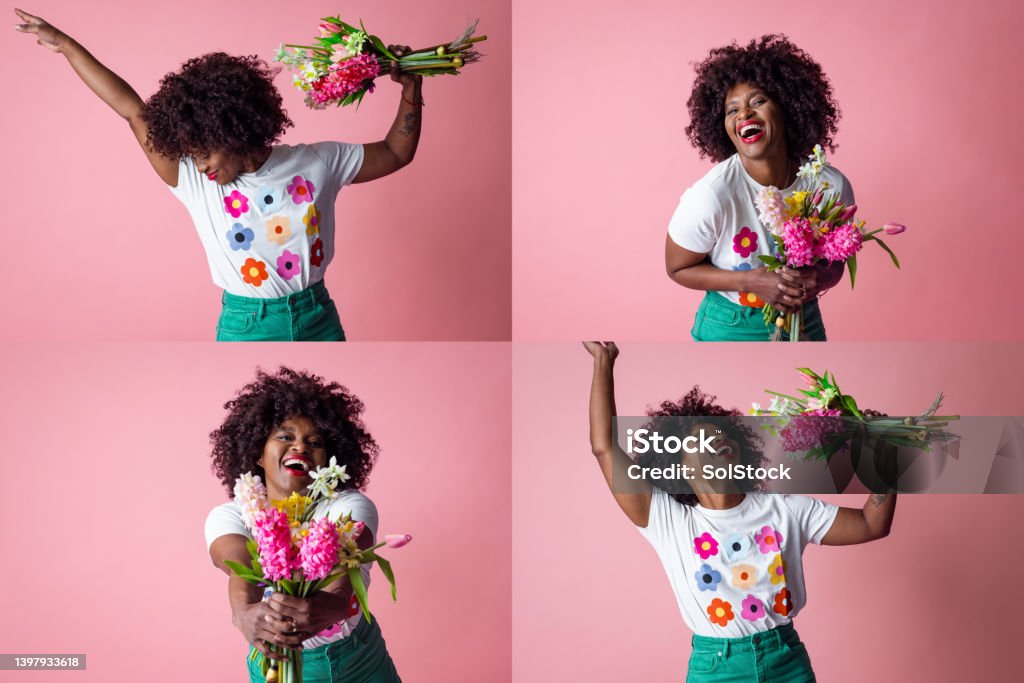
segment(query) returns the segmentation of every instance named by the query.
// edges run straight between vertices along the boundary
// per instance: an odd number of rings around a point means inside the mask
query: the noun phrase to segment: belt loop
[[[263,320],[265,316],[265,302],[262,298],[258,300],[257,316],[258,320]]]
[[[769,631],[773,634],[773,646],[776,648],[781,648],[783,643],[783,639],[780,633],[784,625],[782,626],[777,626]]]
[[[725,640],[721,645],[722,649],[722,655],[724,658],[728,658],[730,653],[731,643],[729,640]]]

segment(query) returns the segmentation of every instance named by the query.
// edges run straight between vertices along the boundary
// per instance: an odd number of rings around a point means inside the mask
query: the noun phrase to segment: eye
[[[292,438],[290,434],[286,433],[280,433],[277,435],[277,439],[281,440],[290,441]]]

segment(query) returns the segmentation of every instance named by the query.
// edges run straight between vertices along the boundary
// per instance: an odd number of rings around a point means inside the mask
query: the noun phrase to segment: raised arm
[[[613,437],[612,423],[616,413],[614,391],[613,368],[619,351],[613,342],[584,342],[584,346],[593,355],[594,365],[589,408],[590,438],[592,450],[608,486],[621,509],[636,526],[647,527],[651,502],[651,486],[645,481],[629,481],[626,470],[634,463],[618,446]]]
[[[420,137],[423,104],[422,93],[422,77],[410,74],[400,74],[393,63],[391,74],[392,79],[402,85],[402,93],[396,116],[385,140],[365,145],[364,159],[360,170],[353,180],[353,183],[368,182],[392,174],[410,163],[414,158]],[[400,56],[410,49],[405,46],[388,46],[391,52]]]
[[[64,55],[71,67],[86,85],[121,117],[126,120],[155,171],[168,185],[176,186],[178,178],[178,161],[163,156],[151,150],[147,143],[147,127],[142,115],[144,107],[143,101],[130,85],[120,77],[102,64],[79,43],[41,18],[16,9],[16,13],[24,23],[16,25],[16,30],[35,35],[38,44],[53,52]]]
[[[840,508],[830,529],[822,539],[822,545],[849,545],[865,543],[883,538],[889,534],[894,516],[897,493],[889,494],[871,494],[862,509],[850,508]]]

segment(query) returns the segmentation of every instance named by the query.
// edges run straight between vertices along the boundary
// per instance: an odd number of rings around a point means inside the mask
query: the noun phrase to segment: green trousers
[[[317,648],[303,650],[302,683],[402,683],[388,652],[376,618],[369,624],[364,617],[348,637]],[[265,683],[261,667],[261,657],[249,658],[248,665],[250,683]]]
[[[743,638],[716,638],[694,635],[686,683],[812,683],[816,681],[807,651],[791,623]]]
[[[222,310],[217,327],[217,341],[345,341],[345,336],[336,307],[321,280],[301,292],[278,298],[266,299],[243,297],[224,292],[222,298]]]
[[[768,341],[774,330],[765,324],[761,309],[736,304],[717,291],[708,291],[699,306],[691,333],[694,341]],[[801,339],[808,341],[826,341],[826,334],[817,300],[814,300],[803,305],[803,330]],[[788,340],[788,335],[783,334],[783,338]]]

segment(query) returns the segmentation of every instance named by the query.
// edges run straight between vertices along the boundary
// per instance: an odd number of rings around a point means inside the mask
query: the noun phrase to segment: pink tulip
[[[824,195],[823,191],[820,187],[815,193],[812,198],[811,205],[816,206],[822,202]]]
[[[836,220],[837,223],[844,223],[854,216],[857,209],[856,203],[847,207],[840,213]]]
[[[392,548],[400,548],[406,545],[412,540],[412,536],[407,534],[389,534],[385,536],[385,543]]]
[[[890,223],[883,226],[884,232],[888,235],[897,235],[907,230],[907,228],[905,225],[894,223]]]
[[[340,33],[342,30],[341,26],[332,22],[323,21],[318,26],[319,30],[322,37],[328,37],[334,34]]]

